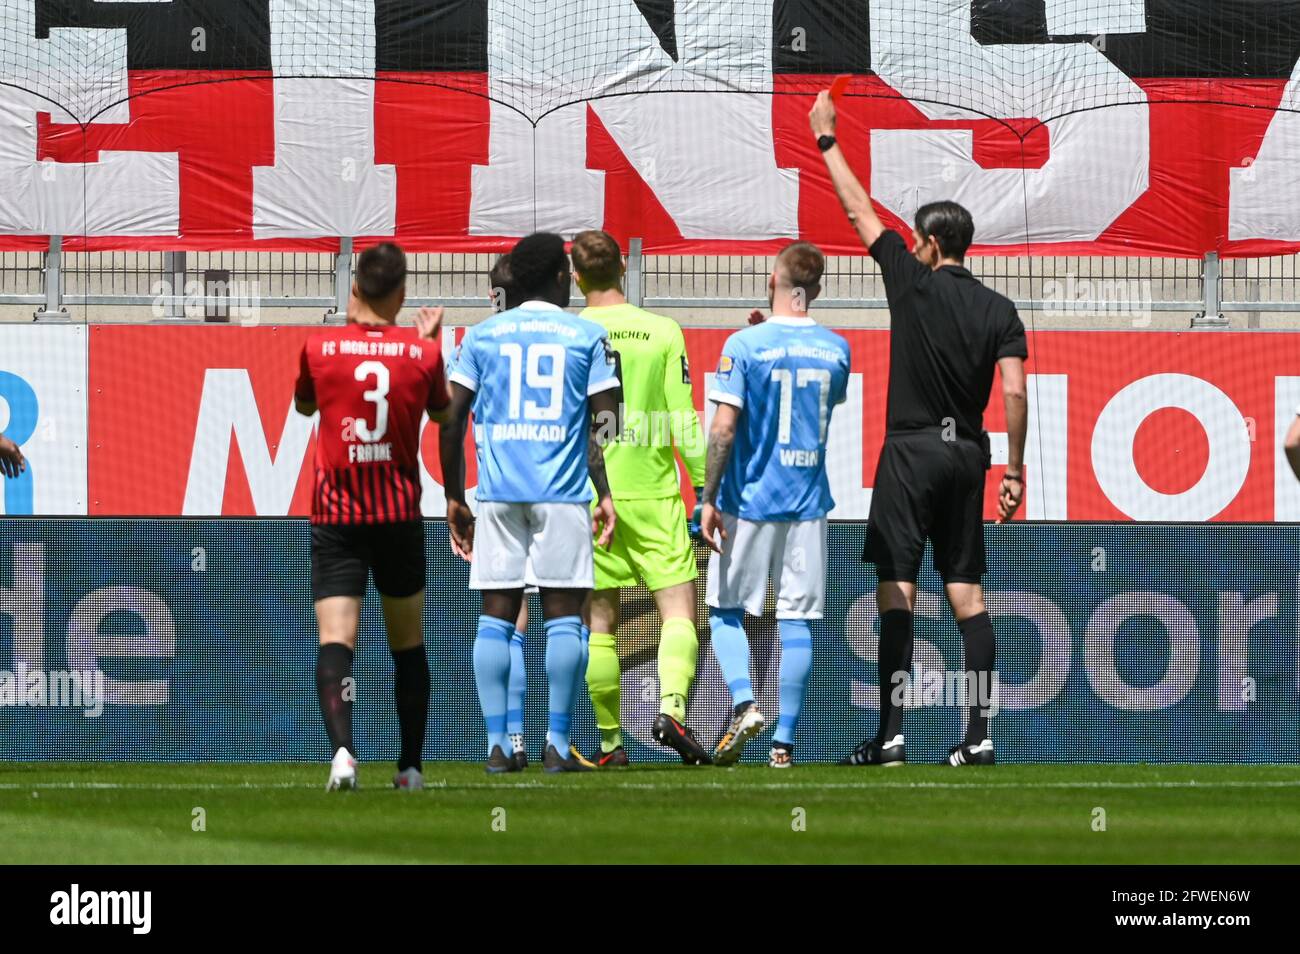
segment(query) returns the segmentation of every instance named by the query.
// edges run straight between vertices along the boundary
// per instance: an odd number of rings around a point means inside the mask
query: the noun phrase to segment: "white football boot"
[[[339,748],[332,760],[329,778],[326,788],[326,792],[346,790],[354,790],[358,788],[357,767],[356,760],[346,748]]]
[[[423,779],[420,770],[414,767],[410,767],[395,775],[393,782],[394,788],[402,790],[415,791],[423,789]]]
[[[713,756],[713,764],[719,766],[729,766],[735,764],[741,757],[745,744],[755,736],[762,732],[766,724],[764,717],[756,704],[751,703],[742,713],[733,717],[729,727],[716,747]]]

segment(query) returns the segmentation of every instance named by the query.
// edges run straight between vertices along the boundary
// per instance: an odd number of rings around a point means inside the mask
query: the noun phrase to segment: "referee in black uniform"
[[[963,640],[969,713],[964,741],[950,750],[950,765],[993,764],[994,752],[988,729],[988,710],[994,703],[995,636],[980,584],[986,568],[982,513],[989,444],[982,422],[996,368],[1000,371],[1008,431],[1008,461],[998,494],[999,523],[1012,518],[1024,495],[1022,464],[1027,418],[1024,361],[1027,350],[1024,328],[1011,301],[983,286],[962,264],[975,230],[969,211],[951,201],[923,205],[916,214],[912,253],[898,234],[885,228],[835,140],[835,108],[829,93],[822,92],[809,117],[841,205],[882,271],[891,317],[890,371],[886,429],[871,504],[864,561],[876,564],[881,631],[879,643],[880,727],[875,737],[860,744],[841,764],[875,765],[905,762],[901,694],[911,668],[916,581],[927,537]]]

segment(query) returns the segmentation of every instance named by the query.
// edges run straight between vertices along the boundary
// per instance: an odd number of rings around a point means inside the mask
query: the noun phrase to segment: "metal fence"
[[[96,306],[138,309],[134,317],[224,320],[241,308],[317,309],[327,321],[345,313],[353,263],[352,240],[343,239],[340,253],[196,252],[63,252],[58,237],[43,251],[0,253],[0,306],[32,306],[36,320],[69,320],[71,306],[88,312]],[[1018,308],[1064,314],[1191,313],[1193,327],[1222,327],[1231,312],[1300,312],[1300,255],[1224,261],[1211,252],[1201,260],[1148,257],[972,257],[967,264],[975,275],[1016,302]],[[771,256],[644,255],[636,238],[629,245],[627,289],[629,299],[652,309],[749,308],[765,305]],[[488,275],[494,253],[420,253],[410,256],[409,303],[479,308],[490,300]],[[880,273],[872,259],[866,255],[829,258],[820,308],[884,309],[887,305]]]

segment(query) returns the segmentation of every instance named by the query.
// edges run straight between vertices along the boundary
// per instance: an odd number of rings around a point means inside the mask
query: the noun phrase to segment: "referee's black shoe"
[[[678,753],[686,765],[707,765],[712,763],[712,756],[700,743],[691,729],[666,713],[660,713],[653,726],[652,734],[657,742],[672,749]]]
[[[841,765],[855,766],[876,765],[890,767],[906,763],[904,737],[900,734],[885,743],[872,739],[863,742],[838,763]]]
[[[948,764],[954,766],[985,765],[991,765],[995,763],[993,742],[987,738],[975,745],[965,744],[954,747],[949,751]]]

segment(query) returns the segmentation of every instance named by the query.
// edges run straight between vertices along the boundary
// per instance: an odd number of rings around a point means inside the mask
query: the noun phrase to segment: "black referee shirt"
[[[891,317],[890,369],[887,412],[887,431],[895,431],[947,426],[947,419],[954,419],[958,435],[977,440],[983,429],[983,413],[989,401],[995,367],[1002,357],[1028,357],[1024,327],[1011,301],[982,285],[965,267],[946,265],[934,271],[914,258],[898,233],[887,229],[869,249],[882,271]]]

